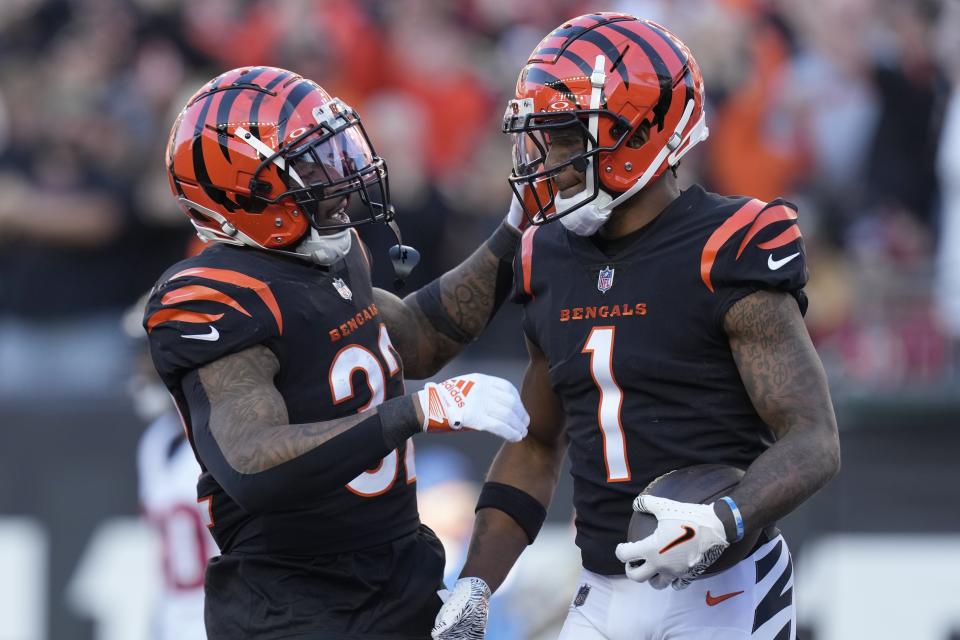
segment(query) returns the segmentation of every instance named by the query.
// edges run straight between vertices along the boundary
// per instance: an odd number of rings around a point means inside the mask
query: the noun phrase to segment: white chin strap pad
[[[320,265],[327,266],[334,264],[348,254],[352,245],[352,234],[349,228],[330,235],[320,235],[316,229],[311,228],[309,235],[292,252],[304,257],[308,257],[314,262]]]
[[[600,189],[595,199],[588,203],[563,216],[559,220],[569,231],[580,236],[592,236],[606,223],[613,209],[609,206],[613,198],[604,190]],[[554,200],[559,211],[573,205],[587,193],[583,191],[566,200],[559,193]]]

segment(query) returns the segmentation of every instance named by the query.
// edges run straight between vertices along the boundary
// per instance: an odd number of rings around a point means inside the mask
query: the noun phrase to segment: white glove
[[[515,193],[511,197],[510,205],[505,219],[506,223],[521,232],[527,227],[529,222],[520,199],[517,198]],[[520,185],[519,189],[521,194],[525,197],[527,192],[527,185]]]
[[[422,426],[425,432],[431,432],[467,429],[489,432],[511,442],[517,442],[525,437],[529,423],[529,417],[513,384],[501,378],[475,373],[452,378],[438,384],[428,383],[417,395],[424,418]]]
[[[431,634],[434,640],[482,640],[485,636],[491,590],[483,579],[475,577],[459,579],[455,584],[446,601],[438,613]]]
[[[652,514],[657,518],[658,524],[654,533],[639,541],[618,544],[615,552],[618,559],[625,563],[627,577],[638,582],[649,581],[654,588],[663,589],[669,583],[676,591],[685,588],[714,562],[729,545],[723,524],[715,513],[712,504],[708,505],[685,503],[654,496],[640,495],[634,500],[633,509],[638,512]]]

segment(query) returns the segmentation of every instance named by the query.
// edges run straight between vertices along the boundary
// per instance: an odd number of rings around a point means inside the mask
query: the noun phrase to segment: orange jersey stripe
[[[148,333],[159,324],[172,321],[191,323],[212,323],[222,318],[224,314],[208,314],[189,311],[178,309],[161,309],[150,316],[147,323],[147,329]]]
[[[209,301],[224,304],[239,311],[250,318],[251,314],[235,300],[229,296],[217,290],[201,285],[188,285],[174,290],[167,293],[162,298],[161,303],[166,306],[178,304],[189,301]]]
[[[193,276],[227,283],[251,289],[258,295],[272,313],[277,324],[279,332],[282,336],[282,317],[278,303],[268,285],[262,281],[232,270],[200,267],[188,269],[175,274],[169,279],[171,280],[183,277]]]
[[[740,246],[737,255],[738,259],[751,239],[764,228],[776,222],[792,220],[797,220],[797,213],[792,209],[783,205],[778,205],[764,210],[756,219],[745,236]]]
[[[794,224],[776,237],[767,242],[757,245],[759,248],[767,250],[774,249],[784,246],[802,237],[798,226]]]
[[[718,253],[724,244],[738,231],[752,222],[763,207],[765,203],[757,199],[751,199],[724,222],[720,227],[716,229],[705,244],[701,257],[701,277],[704,283],[710,291],[715,292],[710,275]]]
[[[532,263],[533,237],[539,227],[537,226],[532,226],[523,233],[521,241],[521,266],[523,278],[523,289],[526,294],[532,296],[531,285]]]
[[[372,268],[372,261],[367,248],[361,239],[358,232],[353,228],[351,228],[351,232],[353,235],[353,241],[360,247],[361,253],[364,258],[368,268]]]

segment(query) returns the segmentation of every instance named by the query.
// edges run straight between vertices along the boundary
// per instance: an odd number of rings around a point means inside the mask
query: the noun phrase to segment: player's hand
[[[528,226],[529,222],[520,199],[517,198],[516,194],[512,194],[508,211],[505,220],[507,224],[521,232]],[[528,190],[526,185],[520,185],[519,190],[525,200],[528,196]]]
[[[723,525],[715,513],[712,504],[706,505],[685,503],[654,496],[640,495],[634,500],[633,507],[635,511],[654,515],[659,523],[656,529],[650,536],[638,541],[622,543],[616,547],[616,557],[626,564],[626,576],[638,582],[649,581],[654,588],[663,589],[669,584],[678,590],[685,588],[714,562],[729,545]]]
[[[526,437],[529,417],[513,384],[501,378],[475,373],[452,378],[438,384],[428,383],[417,395],[424,418],[422,427],[425,432],[447,431],[465,429],[489,432],[511,442],[516,442]]]
[[[491,590],[483,579],[475,577],[459,579],[455,584],[446,601],[438,613],[431,634],[433,639],[452,640],[482,640],[485,636]]]

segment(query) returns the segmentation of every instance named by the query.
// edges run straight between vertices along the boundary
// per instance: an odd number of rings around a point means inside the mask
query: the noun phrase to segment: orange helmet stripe
[[[282,336],[282,317],[279,306],[275,297],[267,284],[260,280],[232,270],[199,267],[188,269],[175,274],[168,280],[191,276],[222,282],[250,289],[256,293],[271,312],[277,324],[278,330]]]

